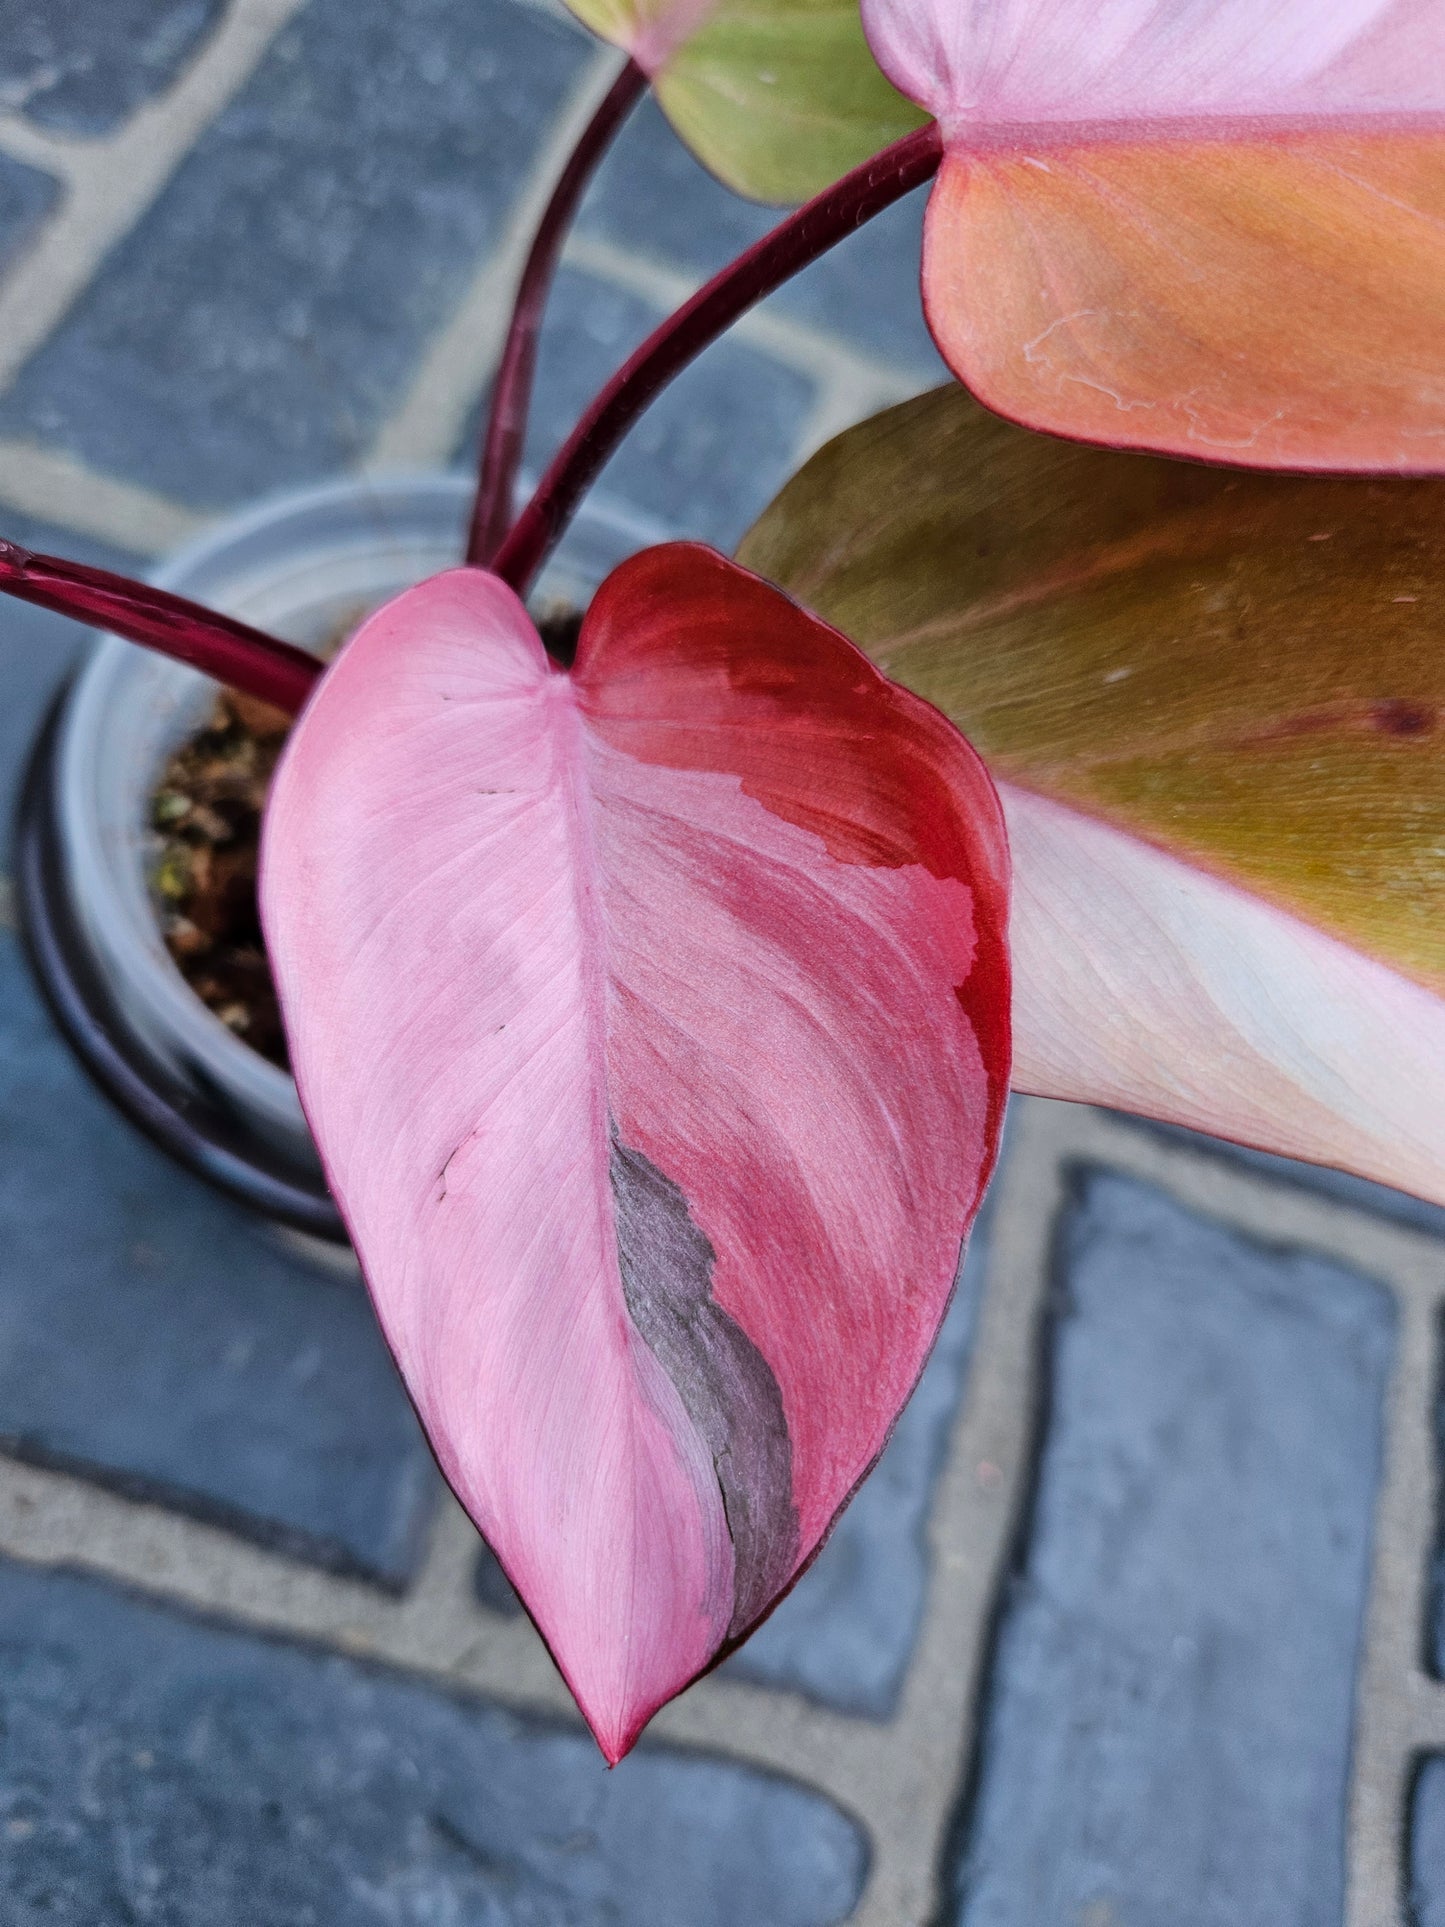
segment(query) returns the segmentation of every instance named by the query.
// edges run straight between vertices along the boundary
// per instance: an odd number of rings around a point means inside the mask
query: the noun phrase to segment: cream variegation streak
[[[1300,1159],[1341,1167],[1445,1204],[1445,1003],[1426,990],[1262,901],[1134,838],[1025,790],[1001,783],[1014,866],[1015,1089],[1103,1104],[1230,1137]]]

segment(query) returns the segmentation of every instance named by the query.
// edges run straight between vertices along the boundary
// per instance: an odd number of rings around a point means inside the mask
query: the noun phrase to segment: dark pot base
[[[131,1122],[180,1163],[223,1192],[273,1220],[343,1245],[348,1242],[340,1216],[319,1174],[290,1164],[274,1147],[255,1133],[220,1093],[186,1085],[156,1066],[130,1035],[79,934],[66,894],[59,853],[56,740],[68,688],[52,707],[31,758],[22,791],[16,832],[15,883],[21,930],[30,963],[59,1026],[93,1080]]]

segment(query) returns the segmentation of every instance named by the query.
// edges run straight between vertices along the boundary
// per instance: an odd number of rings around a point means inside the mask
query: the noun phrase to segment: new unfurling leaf
[[[995,1151],[1008,1081],[1007,877],[1002,817],[982,764],[938,712],[886,682],[846,640],[711,550],[679,544],[639,556],[609,578],[587,614],[573,671],[551,666],[525,609],[496,577],[459,569],[411,591],[371,618],[339,657],[294,731],[268,805],[262,908],[301,1094],[391,1345],[446,1473],[530,1608],[609,1759],[621,1757],[651,1714],[754,1625],[798,1575],[882,1447],[932,1345]]]

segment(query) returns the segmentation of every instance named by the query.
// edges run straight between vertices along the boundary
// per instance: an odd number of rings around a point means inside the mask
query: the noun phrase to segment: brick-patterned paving
[[[1445,1216],[1374,1190],[1064,1106],[1018,1105],[1002,1174],[935,1359],[883,1462],[817,1565],[748,1649],[662,1714],[633,1760],[606,1776],[527,1620],[436,1477],[352,1272],[215,1197],[139,1139],[86,1083],[29,984],[4,891],[0,923],[0,1919],[17,1927],[350,1923],[868,1923],[870,1927],[1429,1927],[1445,1918],[1445,1687],[1436,1676],[1445,1553],[1436,1525]],[[283,485],[464,461],[498,347],[507,293],[550,179],[616,66],[558,10],[513,0],[0,0],[0,535],[139,567],[232,508]],[[837,428],[939,378],[917,305],[917,195],[770,300],[681,378],[610,464],[599,489],[637,525],[731,544],[801,458]],[[770,221],[711,182],[644,105],[587,197],[548,316],[529,465],[540,464],[593,388],[672,304]],[[0,611],[0,781],[8,805],[46,705],[76,660],[78,631],[12,605]]]

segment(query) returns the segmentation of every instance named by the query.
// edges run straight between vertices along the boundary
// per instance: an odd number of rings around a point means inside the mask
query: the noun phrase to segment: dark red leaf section
[[[971,971],[956,993],[977,1037],[990,1080],[991,1135],[1001,1126],[1011,1048],[1007,841],[989,777],[954,725],[930,705],[881,675],[858,650],[767,582],[701,545],[678,544],[649,550],[617,570],[589,611],[574,673],[590,718],[601,735],[641,761],[730,773],[772,812],[822,837],[831,855],[841,861],[892,867],[918,862],[934,876],[964,879],[980,894],[979,939]],[[677,713],[657,714],[655,691],[662,678],[670,684]],[[743,704],[759,727],[735,727]]]

